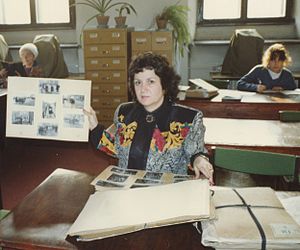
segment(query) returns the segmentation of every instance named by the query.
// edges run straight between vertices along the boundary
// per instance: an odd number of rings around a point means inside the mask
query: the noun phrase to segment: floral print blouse
[[[207,152],[204,146],[204,139],[205,129],[202,119],[204,115],[198,110],[171,102],[165,101],[158,109],[150,113],[146,111],[142,105],[132,102],[122,104],[115,110],[114,123],[116,131],[113,135],[98,127],[97,131],[92,131],[91,135],[95,138],[100,133],[100,141],[97,147],[98,149],[118,158],[118,165],[123,168],[140,169],[158,172],[171,172],[175,174],[187,174],[187,168],[194,156],[200,154],[204,154]]]

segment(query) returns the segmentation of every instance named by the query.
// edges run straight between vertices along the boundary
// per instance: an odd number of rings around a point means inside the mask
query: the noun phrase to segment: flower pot
[[[157,29],[158,28],[160,30],[165,30],[167,27],[168,20],[164,19],[156,18]]]
[[[126,27],[125,22],[126,24],[126,16],[118,16],[114,18],[116,23],[116,27],[119,28]]]
[[[96,17],[97,19],[98,24],[98,28],[108,28],[108,22],[110,17],[108,16],[104,16],[100,15]]]

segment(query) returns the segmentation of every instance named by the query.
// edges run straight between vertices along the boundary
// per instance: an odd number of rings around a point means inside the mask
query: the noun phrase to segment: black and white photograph
[[[58,132],[58,125],[56,124],[46,123],[42,123],[38,125],[38,129],[37,134],[41,136],[48,136],[53,137],[57,136]]]
[[[63,108],[81,109],[83,109],[84,105],[84,95],[64,95],[63,98]]]
[[[43,102],[42,105],[42,118],[47,119],[51,119],[56,118],[56,102]]]
[[[98,180],[96,183],[97,186],[104,187],[114,187],[118,188],[123,187],[123,184],[117,183],[108,182],[105,180]]]
[[[32,111],[13,111],[12,114],[12,124],[25,125],[31,125],[33,124],[34,116],[34,112]]]
[[[142,178],[147,179],[160,180],[163,175],[163,173],[157,172],[146,172],[145,176]]]
[[[113,167],[111,170],[112,172],[125,174],[128,175],[136,175],[138,172],[138,170],[129,169],[125,169],[117,167]]]
[[[82,114],[68,114],[64,115],[64,127],[73,128],[83,128],[84,120],[84,115]]]
[[[35,104],[35,96],[33,95],[26,95],[28,96],[24,95],[20,95],[18,96],[14,96],[13,99],[13,104],[18,105],[30,106],[34,106]]]
[[[59,94],[60,92],[60,85],[58,80],[46,79],[44,79],[39,81],[39,85],[40,93],[45,94]]]
[[[113,173],[112,175],[107,178],[107,182],[108,181],[119,183],[124,183],[128,178],[128,176],[120,175]]]
[[[137,179],[134,184],[135,185],[157,185],[162,183],[158,180],[148,179],[144,179],[145,178],[141,179]]]

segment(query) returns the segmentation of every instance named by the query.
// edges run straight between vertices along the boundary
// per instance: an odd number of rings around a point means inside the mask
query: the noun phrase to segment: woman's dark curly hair
[[[141,72],[145,69],[154,70],[155,74],[160,78],[161,82],[162,88],[165,92],[165,97],[171,101],[175,101],[176,98],[179,91],[178,87],[181,77],[177,74],[172,66],[168,62],[166,58],[160,55],[154,54],[150,52],[147,52],[136,57],[131,63],[129,67],[129,73],[130,89],[133,99],[136,100],[136,96],[134,88],[134,75]]]

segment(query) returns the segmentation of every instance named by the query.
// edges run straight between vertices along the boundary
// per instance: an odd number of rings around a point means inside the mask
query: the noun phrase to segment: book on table
[[[90,196],[83,209],[67,233],[71,236],[77,236],[77,240],[87,241],[115,236],[150,228],[182,223],[191,222],[208,219],[214,215],[213,211],[210,204],[210,193],[208,180],[204,179],[198,180],[187,180],[176,183],[172,183],[161,185],[152,185],[137,188],[137,186],[127,184],[120,188],[102,188]],[[110,178],[106,171],[106,176],[98,177],[91,183],[97,183],[100,179],[104,181]],[[152,179],[159,178],[153,175]],[[147,171],[144,171],[144,175],[147,175]],[[113,181],[116,182],[117,178],[116,176]],[[133,186],[136,188],[128,188]]]

